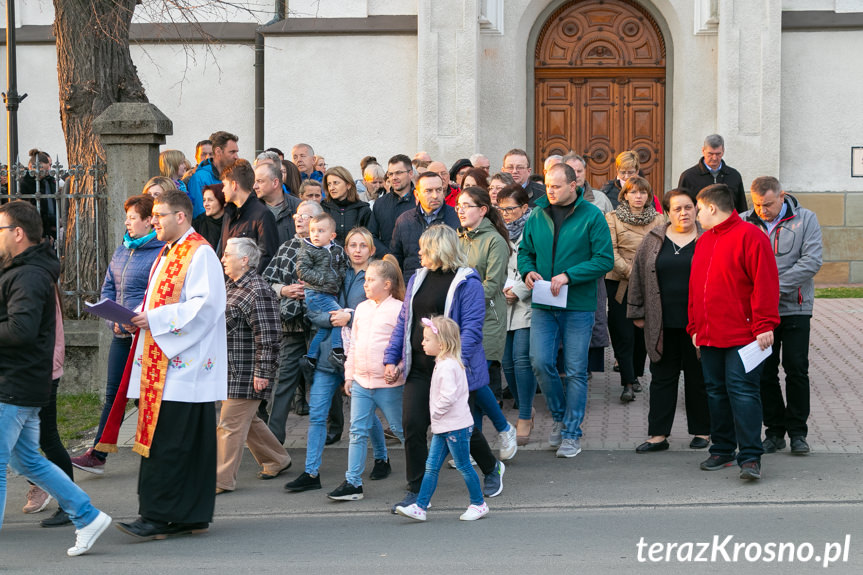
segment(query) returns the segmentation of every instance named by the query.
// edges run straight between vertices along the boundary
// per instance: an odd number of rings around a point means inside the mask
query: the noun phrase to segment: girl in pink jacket
[[[478,476],[470,462],[470,440],[474,423],[468,403],[468,385],[465,369],[460,356],[461,347],[459,326],[451,319],[441,316],[421,319],[424,329],[422,345],[426,354],[436,357],[430,390],[430,407],[431,427],[433,434],[421,487],[416,502],[406,507],[396,506],[397,513],[418,521],[425,521],[429,503],[437,485],[439,471],[448,453],[452,454],[456,467],[462,474],[470,494],[470,506],[459,518],[465,521],[477,520],[488,514],[489,509],[484,500]]]
[[[363,499],[362,475],[365,467],[366,449],[370,431],[376,417],[375,409],[380,408],[395,435],[403,442],[402,419],[402,396],[404,381],[403,376],[391,382],[384,378],[383,354],[388,344],[402,307],[405,287],[401,272],[394,257],[387,256],[382,260],[373,261],[365,272],[364,289],[367,299],[356,306],[347,350],[347,359],[345,365],[345,393],[352,398],[348,463],[345,481],[327,496],[332,500],[347,501]],[[376,459],[371,479],[383,478],[390,473],[389,458],[381,460]],[[381,474],[382,467],[386,472]]]

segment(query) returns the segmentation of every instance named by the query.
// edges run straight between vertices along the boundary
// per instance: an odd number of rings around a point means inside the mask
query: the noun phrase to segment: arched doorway
[[[640,6],[627,0],[576,0],[563,5],[548,18],[539,35],[534,59],[535,97],[535,165],[540,166],[545,157],[573,150],[587,158],[587,179],[595,189],[615,177],[614,160],[617,154],[630,148],[637,151],[644,175],[659,195],[664,186],[666,52],[663,36],[655,20]]]

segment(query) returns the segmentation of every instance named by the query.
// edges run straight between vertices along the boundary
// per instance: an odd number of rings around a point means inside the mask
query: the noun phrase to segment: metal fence
[[[61,264],[61,292],[64,296],[66,317],[78,319],[85,317],[84,302],[98,300],[107,263],[103,251],[106,231],[102,219],[108,192],[105,183],[106,166],[102,163],[89,166],[72,165],[67,168],[56,161],[47,168],[37,162],[32,168],[18,163],[9,168],[0,164],[0,202],[18,199],[30,201],[37,209],[42,217],[45,239],[53,244]],[[9,189],[9,181],[17,182],[15,189]]]

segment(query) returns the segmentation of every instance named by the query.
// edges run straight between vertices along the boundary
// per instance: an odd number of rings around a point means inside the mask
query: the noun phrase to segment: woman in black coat
[[[345,238],[350,230],[356,227],[366,227],[371,217],[371,211],[369,204],[359,199],[355,182],[348,170],[339,166],[328,169],[323,179],[323,186],[326,197],[321,203],[322,209],[336,220],[336,241],[343,246]]]

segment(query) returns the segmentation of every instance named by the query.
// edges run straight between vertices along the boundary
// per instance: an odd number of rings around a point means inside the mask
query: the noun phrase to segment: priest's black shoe
[[[208,532],[209,523],[205,522],[198,523],[172,523],[169,525],[170,535],[202,534]]]
[[[639,445],[636,449],[636,453],[644,453],[662,451],[669,449],[669,444],[667,440],[663,440],[660,442],[653,443],[649,442],[645,442]]]
[[[118,529],[139,539],[146,540],[160,540],[165,539],[173,533],[168,523],[164,522],[152,521],[139,518],[133,522],[127,523],[117,522],[116,525]]]

